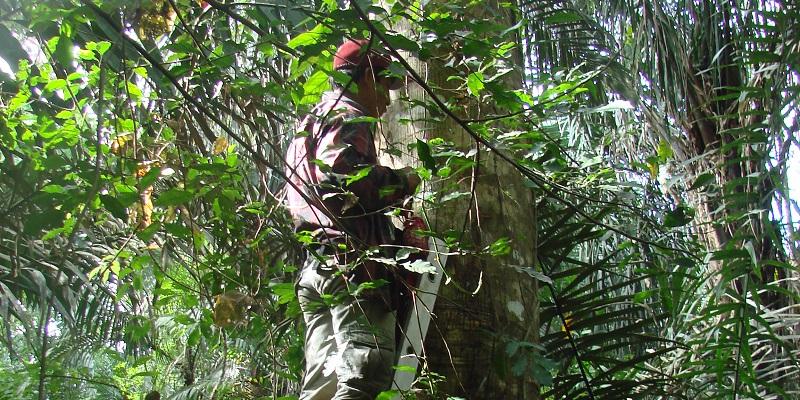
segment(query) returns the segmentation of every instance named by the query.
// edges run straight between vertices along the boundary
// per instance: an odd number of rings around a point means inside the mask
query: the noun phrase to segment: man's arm
[[[343,188],[358,197],[358,204],[367,212],[373,212],[397,203],[407,196],[412,195],[419,183],[419,178],[413,170],[409,167],[398,170],[378,165],[370,125],[364,122],[349,123],[338,117],[332,124],[329,131],[324,134],[330,139],[325,146],[319,146],[317,157],[331,167],[332,172],[339,175],[348,175],[354,180],[349,183],[343,184]],[[358,173],[369,170],[363,177],[357,178]]]

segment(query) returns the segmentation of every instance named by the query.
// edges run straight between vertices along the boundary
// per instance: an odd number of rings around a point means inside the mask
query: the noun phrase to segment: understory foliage
[[[376,43],[449,71],[448,89],[413,83],[431,90],[441,102],[398,99],[405,107],[424,107],[432,118],[456,118],[472,132],[475,152],[459,150],[446,140],[422,134],[413,148],[420,176],[444,189],[421,207],[442,207],[471,193],[447,193],[448,183],[469,179],[488,151],[519,173],[518,184],[531,192],[537,219],[537,237],[495,242],[482,249],[464,239],[462,220],[429,235],[444,239],[451,252],[501,258],[524,246],[536,246],[538,265],[518,266],[527,278],[539,281],[540,320],[538,342],[508,336],[490,368],[501,376],[535,382],[540,391],[528,396],[555,399],[733,399],[787,399],[800,397],[798,279],[800,206],[790,195],[790,159],[798,150],[799,12],[794,4],[777,2],[537,1],[495,4],[518,23],[507,25],[481,10],[482,2],[322,1],[229,2],[213,0],[47,0],[36,2],[0,0],[0,57],[6,64],[0,80],[0,398],[76,399],[80,398],[195,399],[296,398],[303,361],[303,331],[293,285],[307,236],[295,234],[283,203],[284,149],[295,133],[294,125],[338,76],[330,70],[331,54],[344,37],[363,37],[373,30]],[[414,395],[447,398],[436,384],[458,378],[423,368]],[[390,71],[408,76],[407,64],[394,62]],[[414,38],[391,29],[410,25]]]

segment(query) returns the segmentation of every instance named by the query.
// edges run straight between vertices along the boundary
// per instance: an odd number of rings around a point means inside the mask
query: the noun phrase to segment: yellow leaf
[[[123,151],[129,139],[127,135],[121,135],[116,138],[111,144],[111,148],[110,149],[113,154],[120,155]]]
[[[227,148],[228,147],[228,143],[227,139],[221,136],[215,140],[213,147],[212,153],[216,155],[223,153]]]
[[[150,167],[149,163],[144,162],[140,162],[137,169],[136,176],[139,177],[144,177],[150,169]]]
[[[138,222],[138,229],[142,230],[148,228],[152,223],[152,214],[153,210],[152,195],[153,188],[150,186],[141,192],[140,196],[142,216]]]
[[[563,323],[561,329],[563,332],[567,332],[568,329],[571,330],[572,324],[572,318],[568,317],[566,317],[564,321],[564,325]]]
[[[236,325],[242,325],[246,324],[245,318],[246,313],[255,301],[249,295],[234,291],[228,291],[214,297],[215,303],[213,309],[213,318],[214,324],[222,328],[227,328]]]

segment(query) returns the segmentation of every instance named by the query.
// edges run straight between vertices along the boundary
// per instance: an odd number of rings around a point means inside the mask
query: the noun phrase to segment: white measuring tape
[[[395,372],[392,389],[404,392],[410,390],[416,376],[422,354],[424,340],[431,321],[433,310],[443,275],[443,268],[446,263],[448,249],[440,239],[434,238],[429,238],[429,252],[427,261],[436,268],[436,273],[426,273],[422,275],[419,285],[413,292],[413,304],[406,320],[398,322],[402,328],[401,333],[403,339],[400,344],[397,351],[398,359],[396,363],[398,367]],[[399,394],[394,398],[400,398]]]

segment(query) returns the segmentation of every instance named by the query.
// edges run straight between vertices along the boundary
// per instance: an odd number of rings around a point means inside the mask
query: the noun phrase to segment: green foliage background
[[[302,369],[302,327],[292,285],[305,237],[295,235],[282,204],[283,151],[294,134],[293,124],[329,86],[331,53],[344,37],[360,37],[376,29],[383,44],[448,73],[448,88],[422,82],[441,102],[400,99],[405,107],[422,106],[433,122],[456,118],[473,134],[474,153],[441,139],[420,138],[413,148],[389,150],[418,154],[420,174],[440,188],[423,207],[445,207],[470,194],[447,190],[481,164],[474,155],[493,151],[520,174],[518,184],[533,192],[538,219],[538,234],[528,241],[506,239],[484,246],[463,238],[461,220],[436,233],[455,250],[492,260],[534,243],[540,263],[518,268],[540,282],[538,344],[508,336],[490,368],[498,377],[534,381],[542,398],[798,398],[798,254],[797,201],[789,196],[787,162],[798,147],[798,11],[794,3],[756,2],[547,1],[539,2],[358,2],[354,6],[330,1],[250,3],[180,0],[26,2],[0,1],[0,55],[13,74],[0,73],[0,334],[0,398],[143,398],[153,390],[168,398],[294,398]],[[454,377],[423,368],[414,396],[446,397]],[[505,24],[491,14],[499,9],[518,23]],[[407,65],[395,63],[392,70],[405,75]]]

